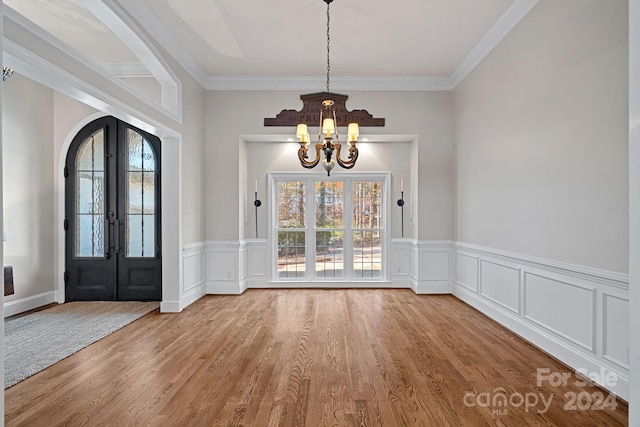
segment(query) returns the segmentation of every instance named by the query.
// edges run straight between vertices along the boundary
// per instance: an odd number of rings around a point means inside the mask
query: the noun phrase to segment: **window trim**
[[[284,172],[268,173],[268,192],[270,204],[268,211],[268,237],[267,244],[269,248],[269,278],[268,282],[278,286],[297,287],[315,287],[319,286],[334,287],[371,286],[376,286],[390,284],[390,277],[391,269],[389,264],[391,243],[391,197],[390,190],[391,174],[387,172],[360,172],[336,173],[328,178],[324,173]],[[307,198],[311,193],[309,191],[314,188],[313,184],[318,181],[341,181],[352,188],[353,181],[366,181],[369,180],[381,180],[383,218],[380,230],[382,234],[381,255],[381,274],[379,278],[354,278],[352,274],[346,273],[352,269],[346,269],[343,278],[330,278],[316,277],[315,264],[315,257],[307,257],[305,269],[306,278],[279,278],[277,268],[277,189],[277,182],[282,181],[304,181],[307,188]],[[352,200],[347,200],[345,196],[345,215],[344,220],[345,240],[354,233],[351,223],[351,210],[347,211],[346,206],[352,207]],[[307,202],[305,216],[305,232],[315,232],[314,224],[309,221],[315,221],[315,206],[310,206]],[[305,239],[306,246],[305,253],[315,253],[314,239]],[[353,258],[349,251],[345,251],[343,263],[352,262]]]

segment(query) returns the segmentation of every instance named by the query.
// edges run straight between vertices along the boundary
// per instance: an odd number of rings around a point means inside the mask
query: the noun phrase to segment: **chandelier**
[[[298,152],[298,157],[302,166],[310,169],[315,167],[320,161],[322,152],[324,156],[321,164],[329,176],[336,162],[343,168],[350,169],[355,166],[358,156],[358,150],[356,146],[359,131],[357,123],[349,123],[347,132],[348,156],[346,160],[341,159],[341,152],[342,146],[339,140],[338,124],[334,107],[334,100],[327,99],[322,102],[319,116],[318,139],[315,145],[316,152],[314,160],[309,160],[309,147],[310,139],[307,124],[297,124],[296,135],[299,140],[300,146]],[[330,95],[330,3],[334,0],[323,0],[327,5],[327,62],[326,93]]]

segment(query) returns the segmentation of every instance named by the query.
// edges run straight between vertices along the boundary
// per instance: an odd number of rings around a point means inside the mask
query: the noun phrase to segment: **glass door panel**
[[[344,240],[344,181],[317,181],[315,185],[315,214],[316,219],[315,226],[315,262],[316,278],[344,278],[344,270],[343,246]]]
[[[102,117],[86,125],[76,136],[70,145],[65,164],[65,274],[65,299],[70,301],[87,300],[160,300],[162,295],[161,220],[160,140],[113,117]]]
[[[152,148],[142,135],[131,129],[126,129],[127,153],[127,167],[126,174],[127,190],[126,219],[127,223],[126,234],[126,257],[155,257],[156,253],[155,234],[156,228],[155,223],[156,163]]]
[[[305,202],[305,194],[306,190],[304,182],[298,181],[291,181],[287,182],[279,182],[277,186],[277,251],[278,257],[277,278],[304,278],[306,274],[306,243],[305,220],[306,215]]]
[[[76,236],[75,257],[105,257],[105,237],[104,233],[105,217],[105,181],[104,158],[104,130],[100,129],[82,141],[76,155],[75,185],[76,203],[76,210],[75,230]]]

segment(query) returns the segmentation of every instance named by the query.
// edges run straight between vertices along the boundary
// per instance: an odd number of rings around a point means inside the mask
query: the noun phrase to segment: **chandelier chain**
[[[331,2],[327,1],[327,76],[326,87],[328,94],[330,91],[330,3]]]

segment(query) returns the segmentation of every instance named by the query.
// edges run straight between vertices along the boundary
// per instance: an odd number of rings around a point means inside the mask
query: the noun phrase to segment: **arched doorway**
[[[67,154],[65,168],[65,300],[162,300],[162,285],[160,177],[160,142],[158,138],[113,117],[103,117],[88,124],[75,135]]]

